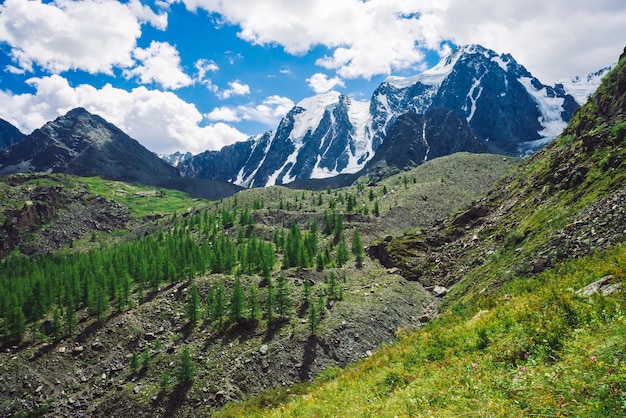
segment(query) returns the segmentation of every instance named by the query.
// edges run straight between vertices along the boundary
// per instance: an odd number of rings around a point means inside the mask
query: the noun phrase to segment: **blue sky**
[[[310,0],[298,2],[291,0],[130,0],[126,1],[90,0],[5,0],[0,7],[0,116],[27,133],[80,105],[112,122],[154,152],[169,153],[178,150],[196,153],[223,146],[273,129],[290,108],[304,98],[334,89],[360,100],[368,100],[379,83],[389,75],[412,76],[432,66],[455,45],[477,43],[501,53],[510,53],[544,83],[560,78],[588,74],[616,61],[626,42],[626,4],[621,0],[552,0],[468,1],[462,0]]]

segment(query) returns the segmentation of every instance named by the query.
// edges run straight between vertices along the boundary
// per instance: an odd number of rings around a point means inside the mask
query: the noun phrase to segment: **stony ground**
[[[434,310],[436,299],[418,283],[407,281],[395,274],[390,274],[375,261],[367,260],[365,267],[346,279],[344,301],[327,302],[325,319],[314,336],[310,333],[305,319],[294,309],[291,319],[281,322],[272,330],[260,327],[255,329],[231,328],[224,336],[200,322],[192,329],[182,313],[188,284],[182,283],[166,288],[151,296],[151,300],[126,312],[115,315],[104,323],[98,323],[79,316],[79,332],[75,339],[67,339],[57,342],[39,342],[6,349],[0,356],[0,416],[9,416],[18,411],[49,405],[47,416],[151,416],[159,415],[195,416],[199,413],[206,414],[229,400],[258,393],[264,389],[310,380],[330,366],[341,367],[370,355],[380,344],[394,340],[396,329],[421,326],[420,317]],[[199,372],[191,385],[178,385],[174,376],[179,354],[183,347],[189,347]],[[318,283],[312,289],[323,285],[317,272],[293,271],[289,279],[296,295],[304,279]],[[140,354],[147,350],[150,354],[150,365],[134,373],[130,367],[132,352]],[[159,389],[159,380],[164,371],[171,376],[172,386],[166,394]],[[199,287],[206,283],[199,279]]]

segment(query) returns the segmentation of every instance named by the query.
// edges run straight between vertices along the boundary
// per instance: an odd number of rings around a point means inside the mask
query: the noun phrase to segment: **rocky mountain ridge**
[[[26,136],[21,131],[7,121],[0,119],[0,151],[6,149],[22,140]]]
[[[458,48],[432,68],[414,77],[388,77],[374,92],[370,101],[359,101],[333,91],[306,99],[297,104],[283,119],[276,130],[224,148],[219,151],[206,151],[179,164],[182,175],[188,177],[218,179],[246,187],[263,186],[358,173],[371,160],[391,132],[399,132],[399,128],[392,129],[397,119],[405,113],[426,114],[428,110],[452,109],[459,119],[464,119],[467,125],[482,142],[483,146],[441,148],[443,154],[486,148],[492,152],[521,156],[534,152],[561,132],[574,111],[597,84],[598,77],[588,79],[586,83],[579,79],[570,82],[562,81],[553,87],[543,84],[508,54],[500,55],[476,44]],[[419,141],[449,143],[455,142],[453,130],[444,137],[415,139]],[[229,166],[216,168],[215,161],[229,161]],[[570,88],[577,99],[568,92]]]
[[[218,198],[236,193],[240,188],[229,183],[199,179],[183,179],[175,168],[145,148],[141,144],[101,117],[90,113],[82,108],[76,108],[23,138],[12,146],[0,152],[0,175],[43,172],[72,174],[82,176],[100,176],[104,178],[158,186],[185,191],[195,196],[201,197]]]

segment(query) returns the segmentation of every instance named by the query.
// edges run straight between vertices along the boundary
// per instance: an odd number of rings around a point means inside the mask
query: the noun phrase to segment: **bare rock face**
[[[179,177],[177,171],[120,130],[100,117],[92,114],[81,108],[77,108],[36,130],[15,146],[0,155],[0,174],[6,174],[30,172],[59,172],[84,176],[97,175],[117,180],[147,184],[159,184]]]
[[[17,175],[7,177],[8,183],[25,203],[21,208],[8,209],[0,213],[0,218],[4,220],[0,225],[0,259],[6,256],[18,245],[22,254],[35,255],[55,251],[86,234],[93,231],[109,231],[125,227],[130,218],[127,208],[115,201],[108,201],[103,197],[91,194],[83,187],[65,188],[60,185],[43,185],[34,188],[21,185],[33,176],[27,175]],[[43,180],[50,176],[35,175],[35,178]]]

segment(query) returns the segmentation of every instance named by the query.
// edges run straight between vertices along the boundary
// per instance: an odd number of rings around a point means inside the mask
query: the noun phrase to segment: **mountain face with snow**
[[[183,153],[179,151],[169,154],[157,154],[158,157],[169,164],[174,167],[178,166],[180,163],[185,161],[189,159],[194,155],[189,152]]]
[[[425,144],[442,155],[460,151],[478,152],[486,150],[504,154],[522,156],[536,151],[559,134],[599,78],[562,80],[553,86],[543,84],[508,54],[501,55],[477,45],[458,47],[431,69],[412,77],[388,77],[374,92],[370,101],[358,101],[337,92],[326,93],[302,100],[283,118],[276,130],[224,148],[219,151],[208,151],[179,164],[183,176],[224,180],[246,187],[286,184],[297,180],[316,179],[360,172],[372,160],[391,132],[400,137],[404,126],[419,135],[413,139],[419,144],[408,144],[420,148]],[[393,128],[403,114],[425,115],[437,109],[451,121],[449,110],[466,125],[471,134],[463,131],[464,139],[475,136],[477,140],[465,141],[457,139],[459,132],[449,129],[435,129],[420,127],[415,117],[404,119],[401,126]],[[397,168],[403,165],[404,161],[394,162],[390,155],[402,156],[402,152],[387,152],[384,161]],[[424,116],[425,124],[434,119]],[[410,119],[418,125],[406,123]]]

